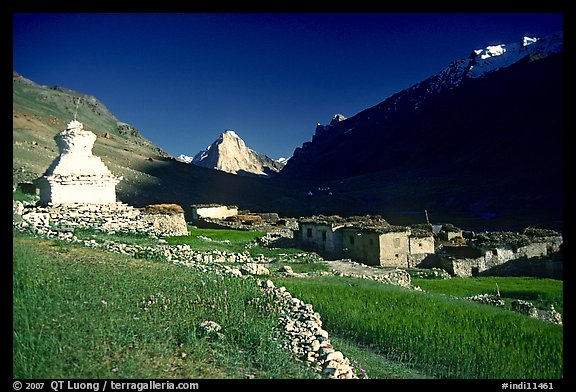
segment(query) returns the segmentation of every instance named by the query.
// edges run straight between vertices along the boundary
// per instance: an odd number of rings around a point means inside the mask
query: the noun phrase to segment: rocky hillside
[[[240,175],[270,177],[279,172],[285,166],[280,162],[276,161],[263,154],[257,152],[247,147],[244,141],[233,131],[227,130],[220,135],[218,139],[204,150],[195,155],[191,162],[192,164],[203,167]]]

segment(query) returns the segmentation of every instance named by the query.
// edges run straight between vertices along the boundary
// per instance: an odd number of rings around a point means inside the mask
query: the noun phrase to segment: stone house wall
[[[342,233],[339,229],[343,226],[329,223],[301,223],[299,225],[299,239],[301,243],[305,247],[313,249],[328,256],[340,257],[342,253]]]
[[[561,240],[551,240],[549,241],[535,242],[516,248],[509,246],[501,246],[486,250],[485,256],[485,260],[487,268],[491,268],[511,261],[523,258],[529,258],[543,257],[558,251],[559,247],[558,243],[561,243]]]
[[[389,267],[408,267],[409,246],[408,237],[408,232],[392,232],[384,233],[376,231],[359,229],[351,227],[342,229],[342,244],[345,256],[357,261],[370,265],[384,266]]]
[[[380,239],[378,234],[374,232],[368,232],[359,230],[355,228],[344,228],[342,231],[342,244],[344,256],[352,260],[361,262],[368,265],[380,265],[380,246],[379,248]]]
[[[408,268],[414,268],[420,265],[424,265],[426,261],[431,262],[433,261],[427,259],[429,259],[431,255],[435,254],[435,242],[434,237],[432,234],[429,236],[418,236],[410,235],[408,238],[409,243]]]
[[[408,267],[409,244],[408,237],[408,232],[392,232],[388,233],[384,233],[379,235],[380,259],[380,266]]]
[[[422,254],[430,254],[435,253],[435,246],[434,237],[431,235],[427,237],[421,237],[409,236],[408,241],[409,239],[409,252],[411,255]]]
[[[467,277],[478,276],[482,272],[486,270],[486,267],[484,257],[480,256],[478,257],[464,258],[444,257],[440,258],[440,264],[441,268],[445,270],[449,273],[454,276],[461,277]]]

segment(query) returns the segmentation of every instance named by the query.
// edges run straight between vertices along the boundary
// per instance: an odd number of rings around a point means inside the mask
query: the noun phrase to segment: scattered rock
[[[196,329],[197,334],[202,337],[212,338],[216,338],[220,340],[224,339],[226,337],[220,332],[223,328],[217,323],[210,320],[199,323]]]
[[[24,213],[24,204],[20,201],[13,201],[13,214],[20,216]]]
[[[294,274],[292,267],[285,265],[286,266],[281,266],[278,270],[278,272],[283,273],[290,274]]]
[[[551,309],[549,311],[537,309],[533,304],[527,301],[519,300],[514,300],[511,304],[512,310],[513,310],[531,317],[561,325],[562,325],[562,317],[560,313],[556,311],[553,305],[551,305]]]
[[[247,274],[254,275],[266,275],[270,274],[270,272],[267,268],[260,264],[254,263],[246,263],[240,267],[240,271]]]
[[[499,307],[504,307],[505,305],[505,301],[496,296],[487,294],[480,294],[482,295],[478,295],[467,297],[464,298],[464,299],[472,301]]]

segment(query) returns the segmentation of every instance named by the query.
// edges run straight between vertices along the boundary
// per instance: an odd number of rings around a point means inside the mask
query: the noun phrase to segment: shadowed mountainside
[[[529,57],[516,64],[477,80],[467,80],[459,87],[444,92],[424,103],[416,110],[412,107],[397,107],[400,113],[391,118],[385,116],[386,101],[338,123],[296,152],[280,174],[278,180],[299,180],[331,187],[333,195],[343,193],[354,198],[354,206],[359,210],[416,213],[425,209],[443,217],[459,216],[464,221],[476,220],[479,226],[508,225],[514,221],[559,229],[562,225],[563,179],[563,54],[554,54],[544,58]]]

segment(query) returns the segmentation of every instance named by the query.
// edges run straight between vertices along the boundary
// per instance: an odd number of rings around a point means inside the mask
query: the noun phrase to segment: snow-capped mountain
[[[415,109],[432,94],[442,92],[448,89],[452,89],[460,85],[465,79],[477,79],[504,68],[508,67],[529,56],[544,56],[563,51],[563,33],[559,32],[544,38],[523,37],[521,41],[507,44],[493,45],[473,50],[468,59],[460,59],[453,62],[437,74],[393,96],[393,105],[397,105],[404,94],[414,92],[417,97],[410,97]]]
[[[300,155],[303,151],[314,143],[327,138],[333,138],[340,134],[353,132],[356,128],[356,124],[360,121],[369,120],[372,113],[372,122],[375,116],[381,121],[395,121],[396,118],[406,116],[421,108],[426,102],[443,93],[455,89],[471,80],[478,80],[528,58],[536,59],[563,52],[563,32],[559,32],[543,38],[523,37],[519,42],[488,46],[484,48],[473,50],[468,58],[460,59],[452,62],[437,74],[430,77],[406,89],[394,94],[382,102],[371,108],[367,109],[348,119],[339,114],[335,115],[329,125],[318,124],[311,142],[306,142],[294,151],[294,156]]]
[[[266,177],[272,176],[280,171],[284,167],[284,163],[272,159],[247,147],[244,141],[232,130],[227,130],[220,135],[219,138],[204,150],[196,154],[191,161],[192,164],[203,167],[240,175],[252,175]]]
[[[184,163],[191,163],[193,159],[193,157],[188,156],[184,154],[180,154],[179,156],[175,158],[177,160]]]

